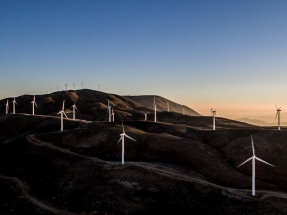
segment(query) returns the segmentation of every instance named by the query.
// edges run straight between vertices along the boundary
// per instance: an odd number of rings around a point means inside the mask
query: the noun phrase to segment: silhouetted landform
[[[124,97],[91,90],[80,90],[75,93],[60,92],[49,95],[36,95],[36,103],[49,100],[47,107],[42,103],[42,115],[31,115],[28,108],[31,96],[16,97],[16,102],[28,113],[5,114],[0,117],[0,214],[58,214],[99,215],[164,214],[251,214],[287,214],[287,149],[286,145],[287,135],[286,126],[279,131],[276,126],[262,127],[220,117],[216,118],[216,130],[212,130],[212,116],[190,116],[172,112],[160,112],[157,116],[158,122],[154,122],[151,115],[146,122],[142,116],[143,107]],[[236,167],[252,155],[251,134],[253,138],[256,156],[274,165],[275,168],[256,161],[256,196],[251,196],[251,161],[238,168]],[[80,111],[77,115],[83,119],[64,119],[64,131],[60,132],[60,117],[57,113],[61,108],[63,97],[67,103],[67,109],[77,100],[76,104]],[[108,122],[105,99],[110,100],[119,116],[114,122]],[[122,145],[118,141],[123,130],[122,123],[126,134],[135,139],[135,142],[125,138],[125,164],[121,165]]]
[[[128,98],[144,107],[148,108],[149,109],[154,110],[154,99],[156,103],[156,109],[161,112],[163,111],[167,111],[179,113],[185,115],[195,116],[199,116],[201,115],[192,109],[184,105],[181,105],[167,99],[160,96],[152,95],[140,95],[138,96],[123,96],[127,98]]]
[[[235,120],[238,121],[245,122],[247,123],[260,126],[273,126],[277,125],[278,127],[278,121],[274,120],[276,121],[273,123],[268,123],[264,121],[255,119],[243,118],[239,118]],[[280,122],[280,125],[283,126],[287,126],[287,122]]]
[[[152,112],[152,111],[124,97],[114,94],[104,93],[104,92],[87,89],[71,91],[68,92],[64,91],[55,92],[50,94],[36,95],[35,97],[38,108],[35,108],[35,114],[40,115],[44,115],[57,116],[57,114],[62,108],[63,100],[65,100],[65,111],[69,118],[72,118],[72,106],[75,102],[79,111],[76,114],[76,118],[91,120],[103,120],[108,119],[108,114],[107,110],[108,100],[115,112],[115,119],[119,120],[122,117],[131,118],[135,119],[143,117],[145,112]],[[31,102],[34,96],[35,95],[24,95],[16,97],[16,101],[18,105],[15,105],[16,113],[21,113],[32,114],[32,106]],[[0,108],[3,115],[5,112],[5,106],[7,99],[9,100],[9,113],[12,113],[12,100],[15,98],[9,98],[1,100],[0,101]]]

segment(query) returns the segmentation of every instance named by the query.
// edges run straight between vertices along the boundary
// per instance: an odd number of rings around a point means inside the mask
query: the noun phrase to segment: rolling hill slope
[[[176,103],[160,96],[148,95],[142,95],[138,96],[123,96],[141,105],[142,106],[152,110],[154,110],[154,98],[157,106],[157,111],[161,111],[160,112],[164,111],[168,111],[168,107],[170,112],[174,112],[186,115],[195,116],[200,116],[200,114],[195,111],[187,106]]]

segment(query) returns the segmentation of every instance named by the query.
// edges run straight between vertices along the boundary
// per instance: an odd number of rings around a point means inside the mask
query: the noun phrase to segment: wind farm
[[[157,96],[157,102],[163,105],[163,110],[157,112],[157,122],[154,121],[154,109],[143,106],[127,97],[88,89],[83,89],[69,92],[61,91],[45,95],[37,95],[38,115],[32,115],[30,102],[27,95],[15,97],[19,102],[17,114],[5,114],[7,99],[0,100],[0,107],[3,112],[0,118],[1,138],[1,156],[0,163],[2,171],[0,177],[12,183],[12,178],[5,178],[11,170],[14,176],[25,183],[34,190],[34,196],[46,195],[51,209],[60,208],[62,212],[80,214],[84,211],[99,211],[108,213],[125,214],[124,210],[117,206],[119,202],[125,201],[128,208],[133,210],[130,214],[152,211],[166,211],[175,210],[180,213],[193,212],[215,213],[256,214],[259,207],[263,212],[271,213],[275,210],[282,214],[286,209],[281,205],[287,197],[286,186],[286,169],[284,139],[287,135],[287,129],[283,126],[279,132],[277,126],[258,126],[221,117],[216,117],[216,132],[214,122],[215,112],[213,117],[201,115],[185,107],[186,113],[192,113],[183,115],[181,111],[183,105],[170,101],[171,110],[178,108],[178,112],[166,111],[166,98]],[[258,166],[256,176],[256,194],[255,191],[255,158],[276,168]],[[117,111],[116,117],[111,122],[107,116],[107,105],[113,104],[112,112]],[[65,103],[72,108],[76,103],[81,112],[73,119],[74,111],[65,110]],[[116,197],[121,192],[139,198],[140,202],[136,203],[125,196]],[[76,206],[73,201],[90,198],[88,206],[81,203]],[[247,153],[250,153],[250,147],[242,147],[250,143],[250,134],[253,156],[245,161]],[[35,207],[30,195],[25,195],[28,202],[28,208]],[[156,96],[141,96],[148,103]],[[38,204],[38,210],[47,210],[43,202]],[[58,171],[66,166],[74,159],[72,166],[68,165],[68,171]],[[255,138],[258,148],[255,157],[253,138]],[[150,114],[152,120],[143,119],[143,114]],[[46,171],[34,171],[45,164]],[[216,200],[217,204],[205,203],[210,199]],[[32,163],[23,162],[18,163],[18,159],[23,160],[29,159]],[[21,145],[22,150],[15,153],[14,149]],[[146,196],[152,196],[154,203],[149,202]],[[70,174],[76,175],[76,180],[71,181]],[[231,205],[227,208],[218,206],[226,203]],[[72,187],[60,186],[64,183],[70,183]],[[175,192],[179,182],[183,188]],[[106,195],[109,203],[102,199],[101,195]],[[197,202],[196,206],[190,203],[190,198]],[[19,202],[16,208],[23,208],[23,204]],[[49,176],[57,178],[49,180],[43,179]],[[245,164],[250,160],[254,163],[250,166]],[[85,188],[82,187],[80,181],[85,181]],[[40,154],[51,151],[44,157]],[[91,176],[95,176],[96,181],[90,180]],[[21,177],[24,172],[28,179]],[[56,103],[54,108],[50,100]],[[116,142],[120,130],[120,139]],[[123,169],[117,169],[120,164]],[[53,199],[54,194],[59,197]],[[138,205],[145,204],[144,208]],[[108,180],[104,175],[109,175]],[[148,193],[143,195],[143,190]],[[94,206],[94,201],[99,203]],[[29,158],[25,157],[28,152]],[[198,197],[204,199],[199,201]]]
[[[259,215],[287,215],[287,129],[286,40],[287,3],[283,1],[167,1],[161,0],[132,1],[96,1],[92,0],[80,1],[28,1],[1,1],[0,6],[1,47],[0,58],[0,200],[0,214],[83,215],[139,215],[160,214]]]

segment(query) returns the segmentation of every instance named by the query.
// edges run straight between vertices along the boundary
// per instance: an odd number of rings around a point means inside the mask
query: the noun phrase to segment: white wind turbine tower
[[[112,112],[111,114],[112,116],[112,120],[114,123],[114,118],[115,112],[114,114],[113,108],[111,108]]]
[[[157,120],[156,117],[156,107],[155,96],[154,99],[154,122],[158,121]]]
[[[130,139],[134,141],[136,141],[136,140],[127,135],[124,130],[123,121],[122,122],[123,133],[119,135],[121,136],[118,142],[117,141],[117,145],[120,141],[121,139],[122,141],[122,164],[124,164],[124,138],[125,136]]]
[[[147,121],[147,113],[144,113],[145,117],[145,121]]]
[[[64,106],[65,100],[63,100],[62,110],[57,113],[60,114],[61,114],[61,131],[63,131],[63,113],[67,119],[68,119],[68,118],[64,111]]]
[[[75,84],[73,82],[74,88],[74,92],[75,90]]]
[[[9,108],[9,103],[7,98],[6,107],[6,114],[8,114]]]
[[[167,103],[167,108],[169,113],[169,103]]]
[[[75,120],[75,110],[79,111],[76,106],[76,102],[70,107],[73,107],[73,120]]]
[[[108,109],[107,109],[109,117],[109,122],[111,122],[111,106],[109,104],[109,99],[108,102]]]
[[[280,130],[280,115],[281,107],[279,108],[278,109],[276,104],[275,104],[277,111],[275,119],[276,119],[278,115],[278,130]]]
[[[34,115],[34,106],[38,107],[37,106],[37,105],[35,101],[35,94],[32,102],[31,101],[32,105],[32,115]]]
[[[257,160],[269,165],[275,167],[275,166],[255,156],[254,144],[253,143],[252,135],[251,134],[251,138],[252,146],[253,156],[248,159],[239,165],[237,168],[244,164],[250,160],[252,159],[252,195],[255,196],[255,160]]]
[[[214,110],[212,110],[213,120],[213,130],[215,130],[215,123],[216,113],[216,109]]]
[[[13,104],[13,114],[15,114],[15,104],[17,104],[18,105],[15,99],[15,96],[13,102],[12,100]]]

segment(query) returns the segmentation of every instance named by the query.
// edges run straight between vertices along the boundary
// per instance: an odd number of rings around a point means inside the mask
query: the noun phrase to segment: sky
[[[68,89],[78,89],[85,88],[121,95],[158,95],[193,109],[202,115],[210,115],[210,108],[216,108],[217,116],[233,119],[245,117],[255,119],[270,116],[270,121],[275,123],[276,107],[281,107],[281,113],[287,113],[287,59],[287,1],[247,0],[206,1],[202,0],[115,0],[27,0],[23,1],[7,0],[0,0],[0,99],[28,94],[39,94],[64,89],[67,82]],[[287,121],[287,119],[281,117],[281,121]]]

